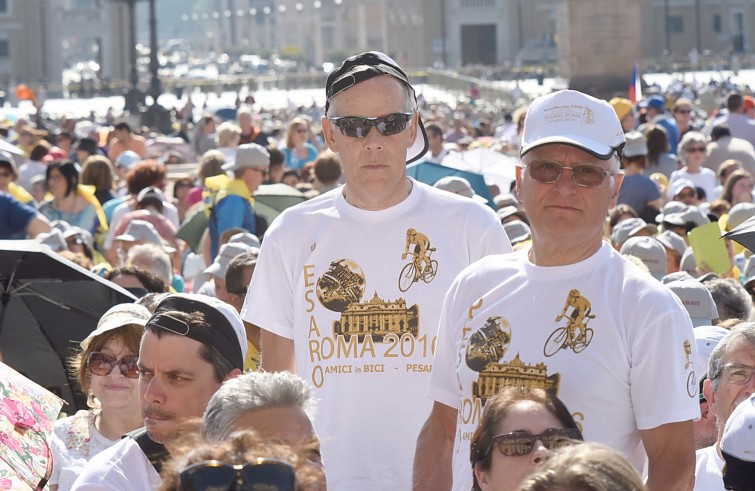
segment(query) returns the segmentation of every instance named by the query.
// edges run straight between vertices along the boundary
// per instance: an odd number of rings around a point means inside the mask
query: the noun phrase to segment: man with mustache
[[[187,294],[176,294],[165,297],[158,305],[154,314],[147,323],[139,351],[139,389],[141,394],[145,428],[130,435],[92,459],[74,484],[73,490],[106,490],[141,491],[158,488],[160,484],[159,468],[162,462],[171,452],[171,445],[180,434],[180,426],[186,419],[201,417],[210,399],[223,382],[241,374],[247,347],[244,328],[238,313],[228,304],[211,297]]]
[[[695,490],[716,491],[725,489],[722,476],[722,470],[724,463],[721,453],[720,445],[726,423],[737,405],[746,399],[755,392],[755,323],[749,322],[737,325],[721,340],[711,354],[708,366],[708,378],[703,383],[703,393],[709,404],[709,411],[717,418],[718,436],[715,444],[697,451]]]

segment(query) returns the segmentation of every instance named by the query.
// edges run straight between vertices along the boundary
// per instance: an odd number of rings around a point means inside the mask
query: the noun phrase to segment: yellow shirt
[[[260,361],[260,357],[259,352],[253,344],[247,340],[247,353],[246,357],[244,361],[244,371],[257,371],[259,367]]]

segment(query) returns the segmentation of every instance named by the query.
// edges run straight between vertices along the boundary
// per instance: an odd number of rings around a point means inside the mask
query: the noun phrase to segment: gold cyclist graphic
[[[413,284],[421,279],[426,283],[432,282],[437,272],[438,262],[430,257],[431,253],[435,251],[435,248],[430,247],[430,241],[426,235],[416,231],[414,228],[409,228],[406,233],[406,238],[405,249],[402,255],[402,259],[406,259],[409,253],[410,246],[415,245],[411,253],[413,256],[413,261],[402,268],[399,279],[399,288],[402,292],[406,292]]]
[[[568,320],[566,325],[558,328],[550,335],[545,344],[543,350],[546,357],[552,356],[562,349],[570,348],[576,353],[583,351],[591,342],[593,335],[593,330],[587,326],[588,322],[596,316],[591,313],[591,303],[576,289],[571,289],[561,313],[555,318],[557,323],[567,316],[566,312],[571,307],[572,311],[568,316]]]

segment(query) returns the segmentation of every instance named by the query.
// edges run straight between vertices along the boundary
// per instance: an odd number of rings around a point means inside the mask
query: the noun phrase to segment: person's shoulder
[[[503,273],[522,269],[526,260],[526,251],[520,250],[514,252],[488,255],[474,262],[463,269],[458,275],[457,280],[461,282],[476,280],[487,277],[496,277],[500,278]]]
[[[76,482],[77,486],[81,484],[92,483],[97,483],[108,480],[115,476],[121,476],[125,478],[124,473],[132,471],[136,472],[138,470],[133,467],[133,461],[141,456],[142,460],[148,461],[138,444],[133,438],[126,437],[94,456],[93,456]]]

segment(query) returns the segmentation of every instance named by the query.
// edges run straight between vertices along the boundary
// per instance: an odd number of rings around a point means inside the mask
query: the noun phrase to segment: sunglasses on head
[[[577,164],[570,166],[564,166],[556,162],[540,160],[536,160],[524,166],[533,180],[543,183],[555,183],[561,176],[563,169],[569,169],[574,183],[578,186],[583,187],[596,187],[602,185],[606,177],[616,174],[596,164]]]
[[[405,130],[414,113],[410,112],[408,113],[394,113],[379,117],[371,117],[373,118],[350,116],[329,118],[332,124],[338,127],[343,135],[355,138],[363,138],[367,136],[373,126],[377,128],[378,132],[383,136],[388,136],[397,134]]]
[[[112,372],[113,368],[118,367],[122,375],[128,378],[135,379],[139,376],[137,365],[138,355],[128,355],[119,359],[107,353],[94,351],[89,356],[87,360],[87,368],[91,374],[101,376],[107,376]]]
[[[488,454],[494,445],[504,456],[522,456],[527,455],[533,451],[536,441],[540,440],[545,448],[551,450],[576,443],[583,440],[582,434],[578,429],[572,428],[558,429],[550,428],[538,435],[533,435],[520,431],[494,436]]]
[[[295,469],[288,463],[277,459],[265,458],[259,458],[252,462],[248,462],[242,465],[235,465],[213,460],[198,462],[183,469],[180,474],[181,490],[186,491],[254,491],[258,490],[271,491],[294,491],[296,482]]]

